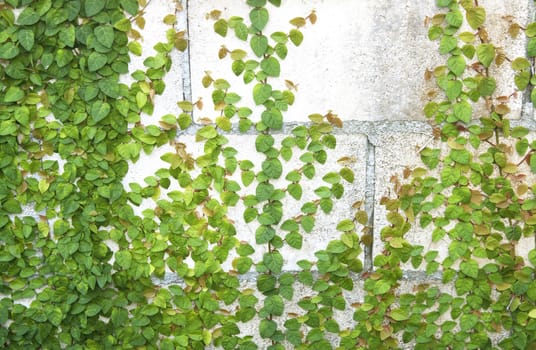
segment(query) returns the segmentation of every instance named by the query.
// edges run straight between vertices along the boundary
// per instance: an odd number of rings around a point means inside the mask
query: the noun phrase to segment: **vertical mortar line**
[[[365,210],[368,215],[368,223],[367,221],[368,230],[371,237],[369,245],[365,245],[364,250],[364,271],[372,271],[373,265],[373,247],[375,238],[374,235],[374,219],[375,197],[375,162],[375,146],[370,141],[369,137],[367,136],[367,146],[366,152],[367,156],[366,163],[365,190]]]
[[[186,36],[188,43],[186,50],[182,53],[181,60],[182,76],[182,80],[183,100],[195,102],[192,99],[192,92],[191,63],[190,44],[191,46],[190,35],[190,31],[189,0],[184,0],[183,10],[185,13],[184,19],[185,23]]]

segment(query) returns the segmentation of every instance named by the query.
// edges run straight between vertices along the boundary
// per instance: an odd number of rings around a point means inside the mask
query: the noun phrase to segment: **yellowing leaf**
[[[304,26],[306,25],[306,21],[305,18],[301,17],[297,17],[295,18],[294,18],[289,21],[290,23],[291,24],[299,28]]]
[[[486,19],[486,13],[484,8],[480,7],[473,7],[468,10],[467,9],[466,17],[469,24],[473,29],[477,29],[484,24],[484,23]]]

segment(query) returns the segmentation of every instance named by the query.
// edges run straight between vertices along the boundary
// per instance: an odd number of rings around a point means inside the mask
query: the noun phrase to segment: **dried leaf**
[[[206,17],[207,19],[218,20],[220,17],[222,13],[220,10],[215,9],[206,15]]]
[[[313,11],[307,16],[307,19],[309,19],[310,23],[314,25],[316,23],[317,19],[316,11],[315,10],[311,10]]]

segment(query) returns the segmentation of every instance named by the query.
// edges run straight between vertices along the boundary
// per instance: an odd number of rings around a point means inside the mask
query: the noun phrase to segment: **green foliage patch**
[[[316,13],[291,19],[289,29],[266,33],[266,27],[280,0],[248,0],[249,16],[224,18],[217,9],[208,14],[218,36],[234,35],[244,45],[237,49],[220,48],[219,58],[229,59],[232,72],[250,87],[255,106],[244,106],[228,81],[207,74],[201,83],[211,90],[216,116],[202,126],[192,124],[192,114],[203,102],[178,101],[182,113],[160,116],[159,125],[142,125],[141,114],[152,115],[155,97],[165,90],[163,78],[171,67],[170,52],[187,48],[185,32],[176,30],[177,14],[164,15],[168,40],[155,46],[156,54],[144,60],[145,70],[129,71],[130,54],[141,56],[140,33],[145,24],[146,0],[7,0],[0,5],[0,325],[0,346],[12,349],[203,349],[211,345],[227,349],[256,349],[267,344],[267,349],[392,349],[410,345],[416,349],[458,349],[475,348],[528,349],[536,345],[535,249],[524,258],[515,251],[522,239],[533,238],[536,221],[535,187],[525,181],[536,173],[535,144],[528,129],[511,125],[509,103],[514,95],[526,93],[536,105],[533,77],[536,23],[523,27],[511,21],[509,33],[527,39],[527,56],[512,59],[486,35],[486,10],[471,0],[437,0],[441,12],[429,19],[429,38],[436,41],[446,63],[426,73],[440,91],[423,108],[443,146],[420,150],[424,168],[408,169],[396,187],[396,198],[383,198],[389,224],[380,231],[385,251],[375,254],[373,271],[363,271],[362,247],[373,244],[367,214],[356,201],[354,216],[337,223],[338,238],[316,252],[314,261],[300,260],[298,272],[285,272],[282,247],[291,247],[298,255],[308,235],[356,177],[343,157],[338,171],[320,175],[317,170],[337,143],[332,131],[343,124],[333,113],[309,115],[310,123],[294,127],[279,143],[273,135],[283,129],[285,114],[294,102],[295,85],[288,80],[284,91],[273,87],[290,50],[304,41],[303,26],[316,23]],[[169,144],[173,150],[160,156],[167,165],[139,183],[123,184],[130,167],[142,155]],[[236,126],[241,133],[254,134],[257,159],[241,159],[226,135]],[[411,243],[405,235],[417,225],[427,229],[433,242],[446,241],[448,256]],[[510,96],[498,96],[493,71],[499,65],[510,65],[517,89]],[[410,265],[442,279],[435,284],[418,285],[408,294],[403,269]],[[193,156],[176,137],[188,128],[202,146],[202,154]],[[238,240],[235,221],[242,219],[257,228],[249,242]],[[315,179],[314,200],[302,200],[306,179]],[[299,201],[301,213],[288,219],[284,214],[289,201]],[[255,272],[256,290],[241,288],[242,276]],[[257,337],[241,333],[241,324],[257,323]],[[353,324],[344,329],[337,313],[353,314]],[[167,274],[176,276],[181,281],[165,286],[156,282]],[[229,217],[228,208],[243,205],[243,218]],[[149,200],[155,204],[138,215],[134,208]],[[351,304],[347,296],[360,290],[364,299]],[[133,82],[125,85],[120,78],[129,73]],[[300,160],[294,170],[286,164],[293,158]],[[290,302],[298,306],[297,313],[286,309]]]

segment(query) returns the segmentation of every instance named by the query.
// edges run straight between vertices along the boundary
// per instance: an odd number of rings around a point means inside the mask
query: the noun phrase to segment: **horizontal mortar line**
[[[442,281],[442,274],[438,272],[429,275],[424,271],[417,271],[405,270],[400,281],[404,281],[418,282],[422,284],[429,283],[437,283]],[[153,283],[162,286],[175,285],[173,284],[185,285],[184,279],[181,278],[175,274],[167,273],[163,278],[153,277],[151,279]],[[263,274],[256,272],[249,272],[245,274],[237,276],[239,281],[243,283],[248,282],[256,282],[258,277]],[[368,279],[361,274],[355,273],[350,273],[349,277],[356,282],[364,281]],[[289,273],[294,275],[304,271],[296,270],[288,270],[281,273]],[[311,271],[314,277],[318,278],[321,274],[317,271]],[[278,274],[274,274],[274,276],[278,276]]]
[[[350,120],[343,122],[343,128],[333,128],[332,133],[336,135],[350,135],[355,134],[376,135],[385,132],[410,132],[431,134],[432,129],[429,123],[425,121],[368,121]],[[295,127],[302,126],[308,127],[314,124],[310,122],[285,122],[280,130],[270,130],[270,134],[275,135],[288,135]],[[233,123],[231,131],[221,133],[224,135],[258,135],[260,132],[252,128],[246,132],[240,132],[239,128],[237,123]],[[179,131],[177,135],[193,135],[200,129],[206,125],[194,123],[187,129]]]
[[[366,121],[350,120],[344,122],[343,128],[334,128],[331,134],[338,135],[351,135],[360,134],[369,136],[369,141],[372,145],[376,146],[379,139],[385,134],[412,133],[432,135],[432,125],[426,121],[409,121],[405,120],[399,121]],[[300,126],[304,126],[308,127],[314,124],[310,122],[285,122],[280,130],[270,130],[270,134],[275,135],[289,135],[294,128]],[[245,132],[241,132],[237,123],[233,123],[230,131],[222,131],[221,134],[225,136],[257,135],[261,132],[252,128]],[[521,119],[510,119],[510,123],[511,127],[521,126],[526,128],[532,132],[536,132],[536,120],[532,120],[527,118]],[[194,135],[202,128],[207,125],[194,123],[186,129],[177,131],[177,136]],[[468,125],[479,125],[476,120]],[[129,126],[129,131],[133,128]]]

